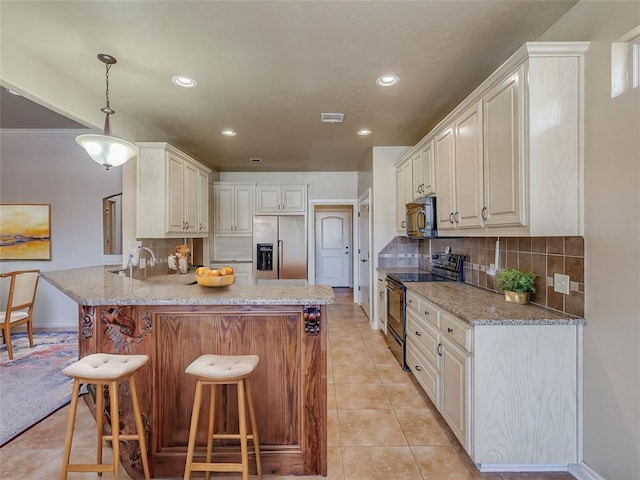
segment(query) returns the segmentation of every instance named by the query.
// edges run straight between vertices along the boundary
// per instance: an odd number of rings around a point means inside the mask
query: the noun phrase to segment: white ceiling
[[[109,53],[119,60],[110,73],[110,100],[117,113],[110,120],[116,134],[119,118],[133,118],[165,137],[128,139],[138,141],[167,141],[219,171],[354,171],[373,145],[413,145],[525,41],[533,41],[577,2],[573,0],[371,1],[1,1],[0,40],[16,44],[92,93],[96,112],[104,105],[104,65],[95,58],[97,53]],[[21,121],[2,92],[1,128],[25,128],[24,115]],[[199,82],[196,89],[182,89],[171,84],[171,77],[178,74],[192,76]],[[399,85],[384,89],[375,84],[376,77],[391,72],[401,77]],[[320,124],[321,112],[341,112],[346,116],[343,124]],[[67,105],[57,105],[60,113],[74,112],[74,97],[70,93]],[[238,135],[229,139],[218,133],[225,128],[237,129]],[[24,95],[47,105],[34,88]],[[356,130],[366,127],[374,132],[368,137],[356,136]],[[97,122],[69,115],[85,124],[97,126]],[[262,157],[261,164],[250,163],[249,157]],[[7,86],[0,58],[0,80]]]

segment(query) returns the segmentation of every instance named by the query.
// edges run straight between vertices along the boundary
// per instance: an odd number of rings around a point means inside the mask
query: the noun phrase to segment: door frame
[[[368,224],[369,236],[369,252],[370,258],[368,263],[369,267],[368,269],[370,293],[369,304],[369,318],[370,324],[375,318],[373,316],[375,312],[373,305],[374,300],[373,289],[374,285],[373,280],[374,265],[373,252],[373,223],[372,219],[373,205],[372,189],[370,187],[358,197],[356,208],[355,222],[359,225],[359,217],[360,205],[366,202],[369,207],[369,220]],[[354,302],[361,305],[359,288],[355,287],[354,283]],[[360,231],[358,230],[354,251],[358,250],[360,243]],[[360,269],[357,266],[358,274],[358,287],[361,285],[359,274]],[[355,255],[354,263],[358,264],[358,257]]]
[[[357,256],[353,252],[356,249],[355,242],[358,237],[357,213],[358,201],[354,199],[310,199],[309,204],[308,238],[311,240],[308,243],[308,285],[315,285],[315,275],[316,271],[315,258],[316,249],[315,240],[315,206],[350,206],[352,209],[352,242],[355,246],[352,248],[352,266],[353,288],[354,295],[353,300],[356,304],[359,281],[357,269]]]

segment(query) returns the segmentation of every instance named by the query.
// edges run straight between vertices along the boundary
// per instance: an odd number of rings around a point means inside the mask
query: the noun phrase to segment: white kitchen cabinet
[[[455,230],[454,214],[455,210],[455,169],[454,146],[454,135],[453,124],[442,130],[435,138],[434,143],[434,159],[436,175],[437,193],[436,206],[437,230],[442,234],[448,230]]]
[[[214,227],[216,235],[251,236],[253,228],[253,211],[255,184],[240,184],[221,182],[216,182],[214,186]]]
[[[415,200],[436,194],[435,185],[434,160],[433,151],[433,140],[420,148],[418,152],[412,155],[412,171],[413,199]]]
[[[296,214],[298,215],[306,213],[307,195],[307,185],[282,186],[264,185],[258,185],[256,191],[256,215],[275,215]]]
[[[483,198],[482,129],[481,104],[476,103],[456,117],[451,125],[436,137],[436,169],[438,173],[438,198],[437,203],[438,215],[438,228],[445,230],[452,230],[482,227],[481,209]]]
[[[396,166],[396,175],[397,227],[398,235],[406,235],[406,204],[413,202],[412,183],[412,162],[410,157],[409,157]]]
[[[582,325],[545,324],[470,325],[413,291],[407,290],[407,365],[470,456],[482,471],[504,471],[508,469],[541,470],[563,468],[578,461],[577,435],[578,429],[579,354],[582,341]]]
[[[159,142],[139,143],[140,153],[137,163],[137,238],[177,238],[186,236],[195,238],[208,236],[208,208],[209,198],[208,179],[209,169],[192,158],[168,144]]]
[[[418,151],[434,141],[435,184],[439,236],[565,236],[584,235],[583,142],[583,85],[584,55],[589,42],[535,42],[525,44],[449,114],[410,151],[405,158],[417,158]]]

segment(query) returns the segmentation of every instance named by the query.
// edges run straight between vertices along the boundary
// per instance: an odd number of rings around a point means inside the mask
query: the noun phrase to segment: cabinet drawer
[[[440,314],[440,330],[442,334],[456,343],[471,353],[472,343],[472,334],[473,330],[471,326],[465,324],[456,318],[445,312],[441,311]]]
[[[438,331],[433,328],[423,319],[418,316],[414,313],[409,311],[407,314],[407,322],[406,331],[407,341],[411,339],[414,346],[420,350],[422,354],[434,369],[438,370],[438,356],[437,352],[438,340]]]
[[[429,362],[425,359],[420,350],[413,344],[413,340],[409,338],[407,341],[407,354],[406,358],[407,364],[413,374],[435,406],[438,408],[439,377],[438,373]]]
[[[421,297],[419,304],[419,311],[422,317],[428,321],[437,328],[439,324],[438,319],[438,314],[440,310],[435,306],[426,300]]]
[[[406,293],[406,304],[407,308],[410,308],[417,312],[419,312],[420,307],[419,306],[421,298],[420,296],[415,293],[411,291],[407,290]]]

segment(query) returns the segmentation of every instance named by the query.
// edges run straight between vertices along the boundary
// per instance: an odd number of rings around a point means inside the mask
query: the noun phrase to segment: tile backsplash
[[[144,239],[141,239],[142,245],[151,249],[155,254],[157,258],[163,262],[167,262],[167,257],[175,251],[175,246],[185,243],[190,246],[193,253],[193,263],[197,265],[202,264],[202,259],[203,243],[202,239],[196,238],[195,239],[187,238],[185,242],[184,239],[159,239],[148,238]]]
[[[531,303],[580,317],[584,317],[584,237],[516,237],[500,238],[500,269],[516,269],[533,272],[536,276],[536,293],[531,295]],[[378,267],[409,267],[430,268],[430,251],[443,251],[446,246],[451,246],[452,252],[465,254],[465,282],[486,289],[497,291],[494,276],[487,275],[486,271],[495,260],[496,237],[441,238],[428,240],[422,240],[404,237],[396,237],[378,254]],[[553,291],[553,279],[555,272],[570,276],[570,294],[566,295]]]

